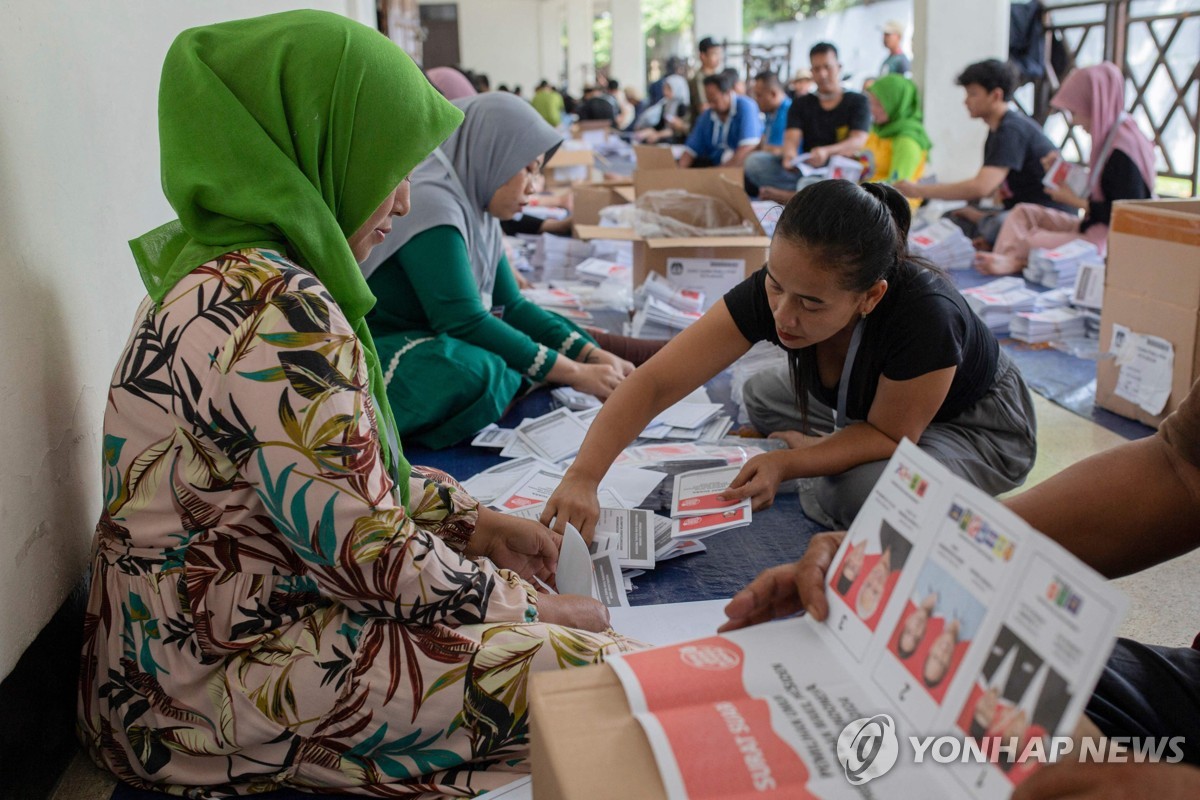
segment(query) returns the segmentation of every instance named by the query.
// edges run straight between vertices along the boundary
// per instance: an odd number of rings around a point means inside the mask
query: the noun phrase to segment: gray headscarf
[[[496,191],[543,153],[548,159],[563,140],[524,99],[508,93],[494,92],[453,101],[464,113],[464,123],[412,172],[411,211],[403,217],[396,218],[386,240],[376,247],[361,268],[368,278],[380,264],[420,233],[438,226],[453,226],[463,235],[484,306],[490,310],[497,265],[503,253],[503,238],[499,222],[487,212],[487,206]]]

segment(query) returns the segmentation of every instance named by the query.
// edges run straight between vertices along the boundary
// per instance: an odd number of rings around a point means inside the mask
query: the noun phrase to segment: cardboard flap
[[[600,220],[600,211],[608,206],[625,204],[633,201],[631,197],[626,197],[624,192],[607,187],[599,187],[587,185],[577,185],[573,191],[573,212],[572,217],[577,226],[593,226],[598,224]],[[628,187],[622,187],[628,190],[628,194],[632,196],[632,189]]]
[[[646,192],[679,189],[694,194],[716,198],[723,201],[738,213],[760,237],[766,235],[755,214],[743,187],[743,172],[740,168],[718,167],[716,168],[653,170],[638,170],[634,175],[634,185],[637,197],[642,197]]]
[[[677,163],[669,146],[635,145],[634,147],[636,166],[640,170],[677,169]]]
[[[545,169],[556,169],[561,167],[582,166],[591,166],[594,162],[594,154],[592,150],[569,150],[564,147],[559,147],[550,160],[545,165]]]
[[[763,236],[734,236],[730,237],[700,237],[678,238],[659,238],[646,240],[646,246],[652,249],[683,248],[689,247],[700,248],[767,248],[770,244],[770,238]]]
[[[574,230],[576,237],[582,240],[601,239],[623,241],[641,241],[641,237],[637,235],[633,229],[625,228],[603,227],[599,225],[575,225]]]

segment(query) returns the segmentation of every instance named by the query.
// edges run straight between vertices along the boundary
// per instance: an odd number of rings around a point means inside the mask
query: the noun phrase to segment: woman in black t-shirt
[[[738,286],[622,383],[595,419],[578,456],[548,504],[541,520],[561,530],[569,521],[590,538],[598,513],[596,486],[618,454],[652,418],[735,361],[757,341],[768,340],[788,351],[787,367],[760,372],[747,382],[744,392],[751,420],[760,430],[786,439],[790,449],[761,454],[749,460],[725,493],[727,499],[750,497],[756,510],[770,505],[781,480],[817,477],[800,496],[807,515],[830,526],[849,524],[904,436],[979,487],[995,495],[1019,485],[1033,464],[1036,447],[1034,414],[1028,388],[986,327],[944,277],[907,257],[906,242],[912,211],[903,196],[885,184],[824,181],[801,190],[787,205],[777,226],[767,265]]]

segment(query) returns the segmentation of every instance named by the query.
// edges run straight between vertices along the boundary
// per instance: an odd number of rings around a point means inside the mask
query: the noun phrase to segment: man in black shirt
[[[869,102],[863,94],[842,89],[837,49],[832,43],[820,42],[810,50],[811,71],[816,84],[816,92],[797,97],[789,109],[781,156],[756,152],[747,159],[745,173],[747,190],[764,198],[785,202],[795,193],[801,173],[791,166],[799,152],[808,153],[811,166],[822,167],[833,155],[854,156],[864,148],[871,125]]]
[[[1009,107],[1016,80],[1012,68],[1004,63],[993,59],[969,65],[956,80],[966,93],[965,104],[971,117],[982,120],[990,130],[985,144],[983,165],[974,177],[960,182],[941,184],[918,184],[906,181],[898,182],[895,187],[909,198],[965,200],[973,204],[1000,192],[1004,211],[989,212],[972,205],[952,212],[952,218],[971,237],[984,239],[989,246],[994,243],[1005,213],[1018,203],[1032,203],[1067,210],[1048,195],[1042,183],[1045,173],[1041,160],[1055,148],[1036,123],[1020,112]]]

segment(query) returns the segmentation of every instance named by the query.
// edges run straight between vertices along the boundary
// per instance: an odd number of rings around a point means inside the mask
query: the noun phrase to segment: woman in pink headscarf
[[[464,73],[452,67],[435,67],[426,70],[426,76],[430,83],[448,100],[452,101],[476,95],[477,91]]]
[[[976,256],[975,267],[984,274],[1010,274],[1022,271],[1033,248],[1056,248],[1078,238],[1087,239],[1104,252],[1113,201],[1152,198],[1155,173],[1153,144],[1142,134],[1131,116],[1124,111],[1124,77],[1115,65],[1106,62],[1071,72],[1050,102],[1053,106],[1068,113],[1070,123],[1082,127],[1092,137],[1086,197],[1081,197],[1063,183],[1046,191],[1053,200],[1084,211],[1082,221],[1078,214],[1030,204],[1019,204],[1010,212],[1001,229],[992,253],[981,253]],[[1058,153],[1050,152],[1043,161],[1048,172],[1057,159]]]

